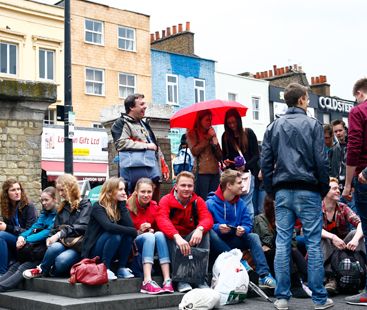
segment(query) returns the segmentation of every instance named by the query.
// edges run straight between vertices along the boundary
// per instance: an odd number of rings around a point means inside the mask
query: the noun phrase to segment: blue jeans
[[[366,249],[367,251],[367,184],[363,184],[358,182],[356,177],[354,180],[354,186],[355,190],[354,194],[355,200],[355,206],[357,210],[357,212],[360,217],[362,225],[362,227]],[[366,289],[367,287],[367,279],[366,281]]]
[[[5,231],[0,231],[0,274],[4,274],[7,272],[8,268],[8,264],[11,258],[15,257],[16,251],[16,244],[17,236]]]
[[[154,258],[155,246],[157,246],[157,250],[160,264],[170,263],[169,251],[165,237],[162,232],[159,231],[154,233],[147,232],[140,235],[135,239],[135,243],[137,247],[139,252],[142,256],[142,260],[143,264],[148,263],[153,264]]]
[[[253,195],[255,187],[255,178],[252,174],[251,179],[250,190],[248,194],[244,195],[241,195],[241,198],[244,202],[249,214],[252,221],[254,220],[254,210],[253,199]]]
[[[322,216],[321,205],[321,198],[320,193],[303,190],[290,190],[282,189],[277,192],[275,198],[275,205],[276,227],[277,232],[276,243],[275,269],[277,284],[275,291],[275,296],[279,299],[288,299],[291,297],[290,288],[290,268],[291,246],[293,231],[296,218],[301,219],[308,255],[308,284],[312,292],[312,299],[315,304],[325,304],[327,297],[327,293],[323,284],[324,274],[323,257],[321,249]]]
[[[42,273],[48,274],[52,267],[52,275],[56,276],[60,276],[67,275],[70,271],[71,267],[80,260],[80,253],[72,249],[67,248],[59,242],[55,242],[48,248],[42,261],[41,264]]]
[[[108,269],[110,269],[113,259],[118,258],[119,262],[119,268],[125,267],[127,263],[129,255],[131,251],[132,245],[132,237],[121,234],[113,234],[108,232],[104,232],[98,239],[96,243],[92,249],[91,253],[93,257],[98,256],[100,257]]]
[[[229,250],[236,248],[243,250],[246,249],[250,249],[256,268],[256,272],[261,276],[267,276],[270,272],[266,259],[265,255],[262,249],[261,242],[259,237],[256,233],[244,234],[241,238],[232,233],[226,234],[219,236],[214,230],[210,230],[210,242],[211,250],[217,255]]]

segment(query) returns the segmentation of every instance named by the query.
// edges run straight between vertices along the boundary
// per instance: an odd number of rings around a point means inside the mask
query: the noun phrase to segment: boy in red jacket
[[[158,228],[164,233],[167,239],[173,266],[173,262],[172,258],[178,249],[185,257],[191,253],[191,247],[195,247],[209,249],[210,245],[208,232],[213,227],[213,220],[211,214],[208,210],[204,200],[194,193],[194,182],[195,178],[193,174],[186,171],[184,171],[178,174],[175,185],[171,192],[163,197],[160,201],[157,219]],[[188,283],[184,282],[178,282],[177,288],[179,292],[185,292],[191,290],[192,286]],[[202,284],[198,285],[199,289],[207,286],[203,277]]]

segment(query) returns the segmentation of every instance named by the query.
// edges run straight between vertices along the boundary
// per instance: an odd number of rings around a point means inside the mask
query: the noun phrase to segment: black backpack
[[[366,258],[364,253],[360,251],[340,250],[335,250],[331,257],[331,267],[335,273],[338,286],[339,290],[343,292],[350,293],[356,293],[365,285],[366,273]]]

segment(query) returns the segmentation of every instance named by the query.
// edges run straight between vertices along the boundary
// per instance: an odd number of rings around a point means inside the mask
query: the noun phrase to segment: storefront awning
[[[106,180],[108,169],[108,164],[106,163],[81,162],[73,162],[73,169],[74,173],[72,174],[80,180],[84,180],[97,181],[102,182]],[[46,171],[47,175],[47,179],[50,181],[54,180],[60,175],[64,174],[64,162],[58,161],[50,161],[42,160],[41,164],[41,168]]]

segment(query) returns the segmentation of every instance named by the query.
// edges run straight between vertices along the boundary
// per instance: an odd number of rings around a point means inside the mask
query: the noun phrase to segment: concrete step
[[[177,307],[181,300],[183,295],[182,293],[167,294],[161,295],[150,295],[138,293],[133,293],[83,298],[72,298],[63,296],[59,296],[42,292],[19,290],[0,294],[0,307],[12,310],[97,310],[103,309],[114,310],[126,310],[161,309],[173,307]]]
[[[107,284],[99,286],[90,286],[78,283],[72,285],[69,283],[67,278],[37,278],[29,280],[24,280],[22,286],[19,288],[29,291],[34,291],[74,298],[80,298],[101,296],[121,294],[131,293],[135,293],[139,292],[142,280],[141,278],[123,279],[118,279],[114,281],[110,281]],[[162,277],[152,277],[161,286],[162,282]]]

